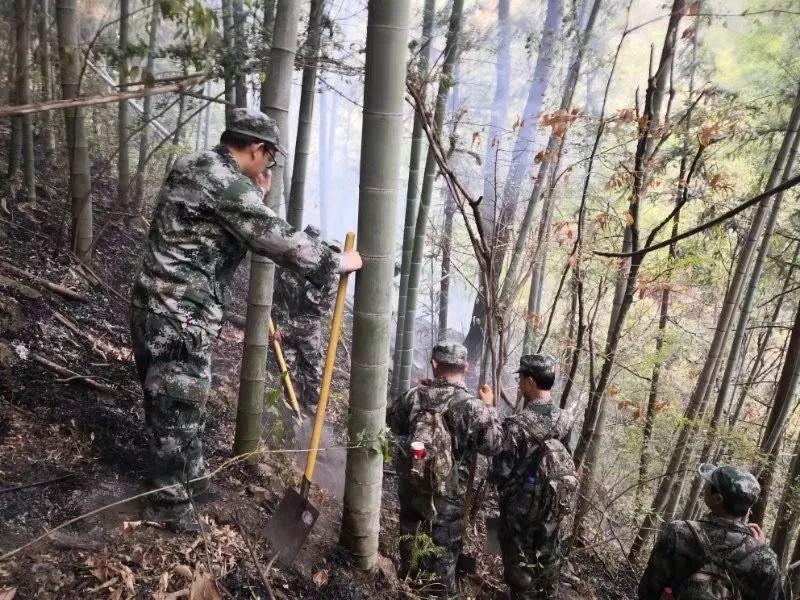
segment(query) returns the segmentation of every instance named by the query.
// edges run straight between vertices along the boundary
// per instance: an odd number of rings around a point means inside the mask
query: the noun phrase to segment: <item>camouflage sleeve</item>
[[[769,600],[785,600],[784,590],[781,584],[781,577],[777,557],[775,553],[769,548],[765,548],[756,556],[757,573],[754,573],[751,581],[756,582],[756,597],[760,599]]]
[[[400,396],[391,403],[387,412],[387,424],[393,433],[399,436],[408,436],[410,412],[414,390],[413,388]]]
[[[486,456],[495,456],[502,448],[503,434],[501,424],[495,409],[486,407],[480,400],[473,398],[459,404],[457,426],[457,434],[462,442],[463,447],[474,448],[477,452]]]
[[[327,285],[335,278],[335,274],[340,271],[341,255],[334,252],[324,243],[296,230],[263,203],[260,190],[246,177],[239,177],[220,194],[211,204],[211,209],[217,219],[226,229],[253,252],[267,257],[282,266],[292,269],[302,275],[318,288]]]
[[[520,433],[518,424],[512,418],[507,418],[503,423],[503,442],[501,451],[492,459],[491,464],[490,478],[494,484],[501,486],[505,484],[512,473],[519,459],[519,447]]]
[[[672,577],[672,566],[675,553],[677,537],[673,523],[669,523],[663,534],[656,543],[649,558],[648,564],[638,585],[638,600],[660,600],[665,587],[669,587]]]

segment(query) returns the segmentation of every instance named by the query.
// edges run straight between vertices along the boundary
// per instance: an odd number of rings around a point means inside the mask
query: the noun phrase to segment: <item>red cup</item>
[[[411,452],[414,459],[420,459],[424,457],[425,453],[425,446],[423,442],[413,441],[411,444]]]

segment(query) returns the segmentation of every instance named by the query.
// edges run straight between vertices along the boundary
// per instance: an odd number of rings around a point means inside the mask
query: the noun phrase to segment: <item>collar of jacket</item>
[[[237,162],[226,146],[219,144],[212,148],[212,151],[219,155],[223,163],[237,173],[241,173],[239,166]]]
[[[704,522],[728,529],[732,529],[743,533],[747,533],[746,525],[740,520],[736,518],[730,518],[713,515],[710,511],[702,519]]]
[[[467,388],[463,382],[453,382],[443,378],[435,378],[431,380],[431,385],[435,387],[455,387],[463,390],[468,392]]]

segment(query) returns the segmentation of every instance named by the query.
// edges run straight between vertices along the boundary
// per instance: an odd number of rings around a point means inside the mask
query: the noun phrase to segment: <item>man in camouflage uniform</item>
[[[504,565],[504,577],[514,599],[529,599],[552,598],[558,589],[561,554],[560,522],[564,515],[557,513],[542,521],[542,507],[536,506],[542,497],[537,487],[548,483],[535,480],[542,443],[549,438],[560,439],[564,444],[571,423],[568,414],[553,405],[551,392],[555,379],[555,362],[551,357],[543,355],[525,355],[520,358],[519,377],[519,388],[524,403],[521,411],[506,418],[503,422],[503,450],[492,460],[491,479],[499,486],[500,528],[498,534]]]
[[[177,158],[160,192],[144,252],[142,268],[134,284],[132,296],[131,331],[136,366],[144,391],[144,408],[152,455],[152,483],[158,487],[183,483],[204,474],[201,437],[204,427],[205,405],[211,381],[211,361],[214,344],[220,330],[231,277],[249,249],[303,275],[313,284],[321,287],[330,285],[336,274],[360,269],[360,258],[356,252],[337,254],[323,243],[293,229],[264,204],[263,199],[271,184],[270,168],[281,149],[276,121],[260,112],[236,108],[218,147]],[[197,523],[192,520],[188,492],[181,484],[155,495],[145,517],[182,529],[196,529]]]
[[[409,536],[400,542],[401,576],[416,575],[412,571],[414,536],[424,532],[439,550],[421,557],[418,570],[437,579],[425,589],[435,593],[451,593],[454,589],[456,564],[462,548],[462,530],[463,502],[466,492],[469,466],[476,452],[485,455],[494,455],[501,448],[501,428],[493,404],[492,391],[480,391],[480,400],[464,386],[464,378],[467,368],[467,350],[463,345],[439,343],[433,349],[431,362],[434,378],[422,382],[399,397],[391,406],[387,415],[387,422],[392,431],[404,441],[409,436],[411,423],[422,402],[427,400],[437,407],[447,404],[442,414],[452,440],[454,468],[446,495],[432,494],[416,489],[410,480],[411,461],[407,455],[401,454],[398,458],[400,516],[400,536]]]
[[[780,600],[784,598],[776,555],[764,542],[764,535],[758,526],[745,524],[750,511],[760,495],[760,487],[756,478],[747,471],[731,466],[716,467],[707,463],[699,466],[699,474],[706,481],[704,500],[710,512],[698,522],[675,521],[667,525],[651,554],[647,567],[638,586],[638,599],[643,600],[660,600],[666,588],[670,588],[675,597],[680,597],[690,579],[708,563],[708,551],[730,561],[728,571],[743,600]]]
[[[275,291],[273,300],[272,315],[273,322],[280,336],[281,346],[299,403],[303,408],[311,408],[316,404],[321,384],[325,344],[323,339],[322,324],[327,317],[334,298],[333,285],[314,286],[294,271],[279,266],[275,273]],[[303,231],[313,239],[320,239],[320,229],[310,224]]]

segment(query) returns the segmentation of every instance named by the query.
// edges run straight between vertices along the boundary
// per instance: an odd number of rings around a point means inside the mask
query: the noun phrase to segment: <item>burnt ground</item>
[[[287,486],[296,484],[301,473],[290,454],[269,454],[254,473],[234,464],[215,476],[216,498],[196,508],[207,526],[203,535],[181,537],[140,521],[143,500],[124,500],[142,492],[146,457],[141,402],[128,340],[127,300],[140,255],[143,234],[126,226],[115,213],[116,184],[107,177],[94,182],[96,246],[91,269],[78,268],[65,247],[66,170],[57,158],[41,178],[39,205],[19,203],[7,185],[1,191],[9,211],[0,210],[0,260],[35,276],[78,292],[86,301],[69,300],[41,283],[0,263],[0,555],[0,598],[7,598],[3,591],[16,590],[16,598],[268,598],[259,570],[265,570],[271,554],[262,532]],[[409,586],[396,581],[393,563],[397,533],[397,502],[394,476],[387,465],[382,523],[380,568],[372,575],[351,570],[336,545],[342,505],[336,490],[313,489],[311,498],[322,514],[292,569],[274,567],[267,575],[276,598],[350,599],[414,597]],[[242,332],[228,323],[218,344],[204,443],[209,466],[214,470],[233,458],[231,453]],[[579,556],[565,570],[571,585],[567,598],[625,598],[631,585],[613,567],[620,558],[591,551]],[[480,559],[477,574],[461,580],[461,598],[503,598],[502,566],[497,556]],[[346,399],[347,368],[339,368],[328,435],[334,440],[341,432]],[[477,556],[483,543],[482,518],[468,540],[468,551]],[[233,313],[243,314],[246,270],[242,268]],[[323,465],[331,481],[344,470],[342,454]],[[74,373],[57,373],[35,361],[38,356]],[[270,436],[271,447],[290,446],[277,436]],[[32,544],[37,537],[64,523],[69,524]],[[342,365],[348,361],[346,350],[341,350]]]

